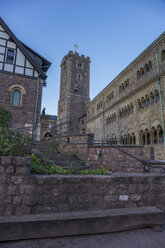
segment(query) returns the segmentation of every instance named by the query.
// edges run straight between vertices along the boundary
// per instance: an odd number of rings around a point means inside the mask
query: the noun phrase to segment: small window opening
[[[12,64],[14,63],[14,50],[8,49],[7,52],[6,62]]]

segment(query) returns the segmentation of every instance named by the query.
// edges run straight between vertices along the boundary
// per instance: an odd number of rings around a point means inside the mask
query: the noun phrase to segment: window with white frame
[[[6,62],[12,64],[14,63],[15,51],[13,49],[9,49],[8,47],[6,55]]]

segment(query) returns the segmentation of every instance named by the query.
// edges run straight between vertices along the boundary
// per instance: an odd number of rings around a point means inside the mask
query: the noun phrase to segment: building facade
[[[87,133],[95,133],[95,139],[103,139],[112,144],[127,144],[131,145],[136,144],[140,145],[151,146],[155,148],[155,157],[165,159],[164,146],[164,135],[165,109],[165,33],[164,33],[156,40],[118,75],[114,80],[107,85],[87,106]]]
[[[45,83],[46,77],[47,79],[46,73],[49,68],[51,64],[50,62],[34,51],[18,39],[16,37],[3,20],[0,17],[0,105],[1,105],[12,113],[12,128],[20,130],[26,130],[31,133],[35,127],[35,132],[40,122],[41,105],[42,93],[42,89]]]
[[[80,117],[86,113],[86,106],[89,101],[89,92],[90,70],[90,58],[83,55],[80,56],[77,52],[74,53],[71,51],[62,59],[61,66],[60,92],[59,98],[58,107],[58,118],[57,122],[58,132],[60,135],[71,134],[75,134],[79,133],[80,125],[79,126],[80,121]]]

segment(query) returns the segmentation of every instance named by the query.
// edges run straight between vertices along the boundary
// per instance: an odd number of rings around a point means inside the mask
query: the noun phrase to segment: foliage
[[[6,110],[0,105],[0,132],[2,129],[6,129],[9,128],[12,118],[12,116],[10,112]]]
[[[52,138],[54,139],[50,138],[48,143],[50,151],[50,157],[53,161],[56,157],[58,153],[59,155],[60,151],[60,147],[59,149],[60,145],[60,141],[56,138]]]
[[[98,168],[94,170],[90,169],[83,170],[78,172],[77,170],[73,169],[67,169],[67,170],[61,167],[62,166],[57,166],[52,163],[54,162],[47,162],[45,163],[42,159],[37,157],[36,155],[32,154],[31,159],[32,157],[31,172],[31,173],[36,174],[56,174],[69,175],[73,174],[88,175],[108,175],[108,170],[107,170],[101,166]]]
[[[36,174],[63,174],[67,175],[68,174],[72,174],[72,171],[74,171],[70,169],[66,170],[60,166],[56,166],[52,163],[54,162],[49,162],[45,163],[42,159],[37,157],[36,155],[32,154],[31,157],[32,161],[31,166],[31,173]]]
[[[80,171],[80,175],[108,175],[109,174],[108,170],[107,170],[102,166],[98,167],[100,168],[94,169],[88,169]]]
[[[0,155],[11,156],[22,156],[26,153],[25,149],[25,145],[29,144],[30,140],[29,136],[28,135],[24,135],[17,131],[13,131],[10,126],[11,120],[12,120],[12,116],[10,112],[4,109],[0,106]]]

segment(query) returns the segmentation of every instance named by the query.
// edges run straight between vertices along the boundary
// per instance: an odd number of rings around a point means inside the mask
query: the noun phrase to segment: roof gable
[[[6,32],[10,41],[14,41],[14,42],[18,47],[20,50],[29,61],[39,74],[40,75],[42,79],[46,79],[47,77],[45,73],[49,68],[51,64],[50,62],[34,51],[19,40],[17,38],[14,34],[2,19],[0,16],[0,32],[1,30]],[[38,61],[37,59],[38,57]],[[47,67],[44,67],[45,66]]]

